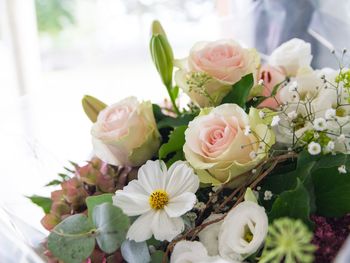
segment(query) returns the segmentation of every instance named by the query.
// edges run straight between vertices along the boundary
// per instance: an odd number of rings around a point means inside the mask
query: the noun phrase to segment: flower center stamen
[[[165,205],[169,202],[169,198],[167,192],[159,189],[160,190],[157,190],[153,191],[149,198],[149,202],[151,207],[156,210],[163,209]]]

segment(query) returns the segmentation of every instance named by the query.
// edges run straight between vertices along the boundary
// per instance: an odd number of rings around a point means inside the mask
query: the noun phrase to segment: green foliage
[[[46,184],[45,186],[51,186],[58,185],[62,183],[60,180],[54,179],[56,180],[53,180]]]
[[[154,263],[162,263],[163,261],[164,252],[159,250],[157,251],[151,255],[151,262]],[[167,260],[164,262],[168,262]]]
[[[48,238],[48,247],[55,257],[67,263],[76,263],[81,262],[90,256],[95,247],[96,240],[101,250],[109,254],[115,252],[120,246],[125,239],[130,223],[129,218],[123,213],[121,209],[107,202],[100,204],[96,204],[102,200],[90,200],[90,207],[93,207],[92,220],[90,220],[85,214],[78,214],[70,216],[60,223],[53,229]]]
[[[172,127],[174,128],[180,126],[188,125],[188,123],[194,119],[198,114],[196,113],[185,113],[187,114],[183,114],[177,117],[176,118],[167,116],[162,119],[157,123],[158,129],[160,129],[168,127]]]
[[[246,102],[248,98],[250,91],[252,88],[254,84],[254,79],[253,74],[249,74],[245,76],[241,79],[241,80],[233,85],[231,90],[223,99],[221,103],[221,104],[228,103],[234,103],[238,105],[244,109],[246,108]]]
[[[350,178],[349,174],[343,174],[339,173],[338,169],[341,165],[345,166],[346,170],[350,171],[350,161],[346,154],[339,153],[335,155],[330,154],[314,156],[310,155],[307,151],[303,151],[298,155],[297,168],[293,165],[288,165],[288,170],[285,169],[270,175],[264,180],[260,194],[269,189],[273,194],[273,199],[269,201],[261,200],[261,202],[267,210],[271,209],[269,215],[271,220],[286,216],[300,219],[310,226],[309,216],[312,212],[323,216],[334,217],[342,216],[350,212]]]
[[[74,14],[73,15],[75,1],[69,0],[35,0],[38,27],[39,31],[47,33],[56,34],[63,30],[67,25],[73,25],[75,21]]]
[[[97,229],[98,233],[96,237],[97,242],[102,251],[108,253],[112,253],[117,250],[125,239],[127,231],[130,225],[130,221],[128,217],[123,213],[121,209],[109,203],[103,203],[103,204],[96,206],[93,211],[93,222]]]
[[[112,204],[112,198],[113,194],[108,193],[104,194],[103,194],[95,196],[90,196],[85,199],[88,210],[88,215],[89,219],[92,219],[92,216],[95,206],[105,203],[109,203]]]
[[[162,145],[159,150],[159,158],[161,159],[165,158],[169,154],[173,152],[182,152],[182,149],[185,142],[185,132],[187,128],[187,126],[180,126],[178,127],[177,127],[170,133],[168,142]]]
[[[50,213],[52,202],[51,198],[39,196],[38,195],[34,195],[32,196],[27,196],[28,200],[29,199],[35,204],[42,208],[45,214],[46,214]]]
[[[269,215],[270,220],[272,221],[277,218],[286,217],[298,219],[302,219],[305,223],[311,226],[311,221],[309,220],[310,208],[309,194],[308,192],[300,180],[301,179],[297,179],[297,185],[294,189],[282,192],[277,198],[273,204],[271,211]]]
[[[48,237],[48,246],[49,250],[53,253],[53,255],[66,263],[79,263],[89,257],[95,247],[95,241],[94,234],[96,231],[85,215],[80,214],[76,214],[67,218],[55,227]]]

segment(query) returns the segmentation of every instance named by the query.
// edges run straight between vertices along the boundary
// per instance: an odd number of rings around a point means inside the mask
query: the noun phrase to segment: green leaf
[[[159,250],[155,251],[151,256],[151,263],[162,263],[163,261],[164,252]],[[168,260],[164,261],[167,262],[168,262]]]
[[[159,150],[159,158],[162,159],[166,157],[169,153],[175,152],[180,150],[182,151],[183,146],[185,142],[185,132],[187,128],[187,126],[179,126],[178,128],[177,126],[169,136],[169,138],[168,142],[162,145]]]
[[[177,161],[181,160],[185,160],[185,158],[183,150],[182,149],[178,151],[166,162],[167,167],[169,167],[174,163]]]
[[[269,212],[269,217],[271,221],[278,218],[285,217],[289,217],[303,220],[307,225],[312,226],[311,220],[310,222],[309,218],[310,210],[310,205],[309,196],[308,192],[300,180],[301,179],[297,179],[297,184],[295,189],[286,191],[282,193],[277,198],[274,202],[270,214]]]
[[[95,225],[99,234],[96,238],[98,244],[102,251],[110,254],[116,251],[121,245],[124,240],[125,240],[127,231],[129,227],[130,223],[129,217],[124,214],[121,209],[109,203],[104,203],[99,205],[95,206],[93,213],[93,222]]]
[[[221,103],[221,104],[228,103],[234,103],[245,109],[245,105],[247,101],[250,91],[252,88],[254,84],[254,79],[253,74],[249,74],[245,76],[239,81],[233,85],[231,90],[223,99]]]
[[[91,254],[95,247],[94,226],[91,224],[86,216],[81,214],[77,214],[67,218],[55,227],[48,237],[48,249],[52,252],[54,256],[66,263],[80,263],[84,260],[88,258]]]
[[[44,186],[51,186],[58,185],[62,183],[60,180],[53,180],[51,181],[47,184]]]
[[[340,174],[336,166],[331,168],[327,168],[319,169],[312,174],[313,181],[316,200],[317,214],[324,216],[331,217],[337,217],[342,216],[350,212],[350,174]]]
[[[112,205],[112,198],[113,194],[109,193],[105,193],[107,194],[103,194],[95,196],[90,196],[86,198],[86,203],[88,210],[88,216],[92,221],[92,216],[95,206],[99,205],[103,203],[111,203]]]
[[[39,196],[35,195],[31,196],[27,196],[28,200],[29,199],[35,204],[42,208],[45,214],[51,213],[50,212],[52,204],[52,200],[50,198],[46,197]]]
[[[167,116],[160,120],[157,124],[158,129],[166,128],[168,127],[175,128],[175,127],[188,125],[188,123],[194,119],[197,115],[198,114],[183,114],[176,118]]]

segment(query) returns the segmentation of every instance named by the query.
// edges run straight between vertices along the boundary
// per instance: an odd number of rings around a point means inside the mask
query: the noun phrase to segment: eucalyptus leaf
[[[26,197],[32,201],[30,202],[32,202],[42,208],[45,214],[51,213],[50,212],[52,204],[52,200],[50,198],[46,197],[38,196],[39,195],[34,195],[32,196],[28,196]]]
[[[182,148],[185,142],[185,132],[187,128],[187,126],[179,126],[174,129],[172,133],[170,133],[168,142],[162,145],[159,150],[159,158],[162,159],[166,157],[169,153],[174,152],[181,150],[182,152]]]
[[[147,263],[151,261],[151,259],[147,244],[146,242],[136,242],[132,240],[126,240],[122,243],[121,248],[121,252],[124,259],[125,260],[129,263]]]
[[[91,221],[92,218],[92,214],[95,207],[96,206],[103,203],[111,203],[112,205],[112,198],[113,194],[109,193],[105,193],[107,194],[103,194],[95,196],[90,196],[86,198],[86,203],[88,210],[88,216]]]
[[[96,227],[99,234],[96,238],[98,244],[102,251],[108,253],[112,253],[116,251],[121,245],[124,240],[125,240],[127,231],[130,225],[129,217],[124,214],[121,209],[109,203],[105,203],[95,206],[92,217],[93,218],[93,222]]]
[[[254,84],[254,79],[253,74],[249,74],[245,76],[241,78],[241,80],[234,84],[233,85],[231,90],[223,99],[221,103],[221,104],[228,103],[234,103],[238,105],[244,109],[247,107],[245,107],[250,91]]]
[[[94,226],[90,222],[86,216],[82,214],[77,214],[69,217],[56,226],[50,234],[48,238],[48,247],[54,256],[59,259],[66,263],[80,263],[89,257],[93,251],[95,247]]]

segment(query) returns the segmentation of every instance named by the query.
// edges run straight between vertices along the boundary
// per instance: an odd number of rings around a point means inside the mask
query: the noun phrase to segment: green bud
[[[164,35],[162,36],[167,37],[165,32],[162,26],[158,20],[154,20],[152,23],[151,30],[152,37],[154,35]]]
[[[156,34],[151,37],[150,44],[150,48],[152,59],[160,76],[162,80],[162,81],[166,87],[170,87],[172,84],[173,62],[173,54],[172,49],[165,35],[161,34]]]
[[[256,203],[258,203],[255,195],[250,187],[249,186],[246,190],[244,197],[245,202],[246,201],[250,201]]]
[[[82,100],[82,105],[85,112],[88,117],[92,122],[96,122],[97,121],[97,117],[100,111],[101,111],[108,106],[107,105],[99,100],[91,96],[87,95],[86,94]]]

